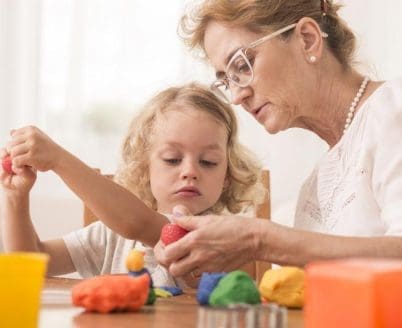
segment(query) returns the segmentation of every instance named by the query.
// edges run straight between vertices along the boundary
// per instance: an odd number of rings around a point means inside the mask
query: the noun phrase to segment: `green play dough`
[[[211,294],[209,300],[209,304],[213,306],[225,306],[231,304],[245,303],[248,304],[259,304],[261,301],[259,292],[254,282],[246,272],[240,271],[233,271],[225,276],[221,279],[216,287]]]
[[[155,288],[150,287],[150,289],[147,300],[146,305],[153,305],[155,303],[156,299],[156,295],[154,289]]]

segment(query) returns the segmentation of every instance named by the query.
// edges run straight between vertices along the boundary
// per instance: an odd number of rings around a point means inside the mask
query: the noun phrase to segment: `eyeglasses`
[[[232,95],[231,90],[231,86],[237,86],[243,88],[248,86],[253,81],[254,77],[253,64],[248,51],[264,42],[272,39],[279,35],[292,29],[298,24],[294,23],[267,35],[251,43],[249,46],[241,48],[234,53],[226,66],[224,73],[213,82],[210,88],[216,95],[227,103],[231,103]],[[328,37],[326,33],[322,32],[322,37]]]

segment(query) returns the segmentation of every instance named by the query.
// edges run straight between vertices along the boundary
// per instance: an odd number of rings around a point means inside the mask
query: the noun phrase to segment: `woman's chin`
[[[272,124],[272,122],[264,122],[263,127],[264,125],[265,130],[270,134],[276,134],[284,129],[280,126],[276,124]]]

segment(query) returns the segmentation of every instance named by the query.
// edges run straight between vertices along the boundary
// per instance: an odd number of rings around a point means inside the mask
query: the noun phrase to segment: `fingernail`
[[[176,217],[181,217],[184,215],[182,213],[176,210],[173,210],[173,215]]]

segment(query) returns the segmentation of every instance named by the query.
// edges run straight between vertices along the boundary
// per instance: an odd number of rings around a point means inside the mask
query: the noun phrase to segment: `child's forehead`
[[[225,149],[226,147],[228,136],[227,130],[222,122],[220,122],[213,116],[207,112],[196,110],[191,110],[187,111],[183,110],[170,110],[157,117],[152,135],[152,141],[154,148],[158,143],[158,146],[167,142],[175,143],[183,145],[190,145],[191,147],[204,148],[210,145],[219,145],[219,148]]]
[[[159,112],[156,116],[156,125],[161,127],[172,124],[172,122],[179,124],[186,124],[185,121],[196,121],[209,122],[217,124],[224,126],[224,124],[217,116],[212,114],[210,110],[189,105],[178,105],[174,106],[170,106]]]

